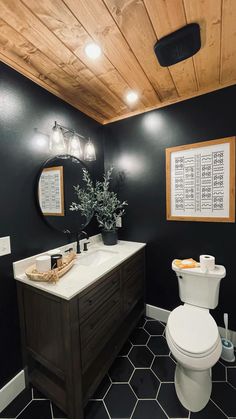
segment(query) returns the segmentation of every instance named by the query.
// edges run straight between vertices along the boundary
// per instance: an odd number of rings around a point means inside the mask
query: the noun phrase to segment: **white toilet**
[[[209,309],[214,309],[218,304],[220,283],[221,279],[225,277],[226,271],[223,266],[216,265],[214,270],[204,273],[200,267],[189,269],[179,269],[173,261],[172,268],[176,273],[178,279],[180,300],[185,304],[179,306],[172,311],[169,316],[166,328],[166,337],[168,345],[177,362],[175,374],[175,385],[177,396],[184,407],[193,412],[201,411],[209,401],[212,387],[211,374],[211,369],[218,360],[221,354],[222,346],[218,328],[215,321],[209,312]]]

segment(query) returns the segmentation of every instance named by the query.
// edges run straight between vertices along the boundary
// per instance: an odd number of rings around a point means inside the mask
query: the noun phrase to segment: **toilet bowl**
[[[180,401],[185,408],[193,412],[201,411],[208,402],[210,398],[212,386],[211,377],[211,368],[217,362],[220,357],[222,347],[219,332],[216,324],[208,309],[195,306],[186,303],[179,306],[172,311],[169,316],[166,328],[166,337],[168,345],[177,362],[175,374],[175,386],[177,395]]]

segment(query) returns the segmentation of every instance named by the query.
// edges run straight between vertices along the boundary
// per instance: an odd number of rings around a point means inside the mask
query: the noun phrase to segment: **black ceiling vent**
[[[200,26],[196,23],[192,23],[162,38],[155,44],[154,49],[156,55],[161,66],[165,67],[173,65],[190,57],[194,55],[200,49],[201,45],[200,32]]]

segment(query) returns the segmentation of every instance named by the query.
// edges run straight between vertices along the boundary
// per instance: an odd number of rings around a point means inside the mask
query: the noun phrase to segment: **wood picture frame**
[[[183,145],[166,149],[166,214],[167,220],[180,221],[224,222],[235,222],[235,136],[230,137]],[[186,181],[186,175],[191,176],[187,172],[187,167],[191,172],[192,179]],[[221,177],[220,186],[213,186],[219,184],[217,176]],[[202,163],[205,158],[208,163]],[[221,209],[223,216],[219,215]],[[203,179],[203,175],[207,177]],[[205,205],[207,208],[201,207]],[[205,198],[206,196],[211,198]]]
[[[64,201],[64,185],[63,166],[54,166],[52,167],[48,167],[44,168],[42,172],[40,177],[38,194],[39,196],[39,202],[41,210],[44,216],[65,216]],[[50,175],[50,172],[57,172],[58,178],[51,179],[48,175],[47,185],[45,188],[45,182],[42,182],[43,176],[46,174]],[[59,188],[55,193],[54,200],[50,200],[50,195],[52,186]],[[42,202],[46,199],[48,203],[47,205]],[[52,211],[47,211],[49,210],[45,208],[52,208]],[[44,190],[48,187],[48,190]],[[48,197],[45,195],[48,194]],[[55,209],[58,208],[58,210]]]

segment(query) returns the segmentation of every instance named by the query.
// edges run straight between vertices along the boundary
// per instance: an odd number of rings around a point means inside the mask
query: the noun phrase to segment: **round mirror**
[[[85,185],[83,178],[83,169],[88,169],[78,158],[68,155],[60,155],[47,160],[44,164],[39,176],[38,185],[38,201],[41,212],[48,224],[55,229],[65,233],[77,233],[86,227],[92,218],[93,214],[88,218],[81,214],[80,211],[71,211],[70,209],[72,202],[78,202],[75,187],[79,185],[82,190]]]

